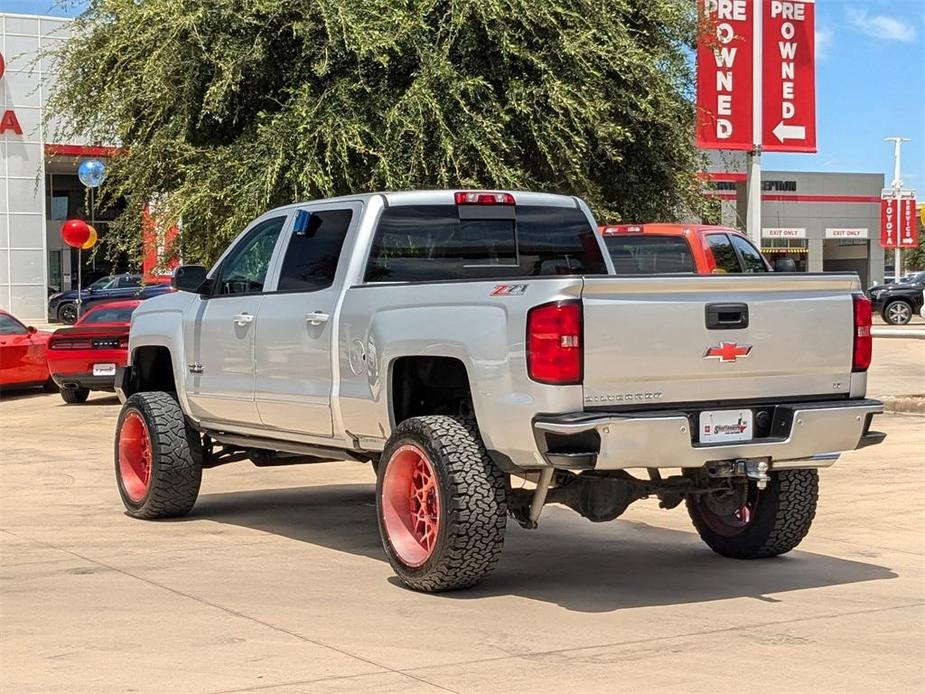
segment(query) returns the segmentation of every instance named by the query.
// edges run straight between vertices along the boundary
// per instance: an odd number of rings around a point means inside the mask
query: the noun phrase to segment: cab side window
[[[221,295],[234,295],[260,293],[263,289],[266,276],[276,243],[286,220],[286,216],[280,216],[263,221],[253,228],[238,244],[225,259],[220,267],[216,284],[216,294]]]
[[[763,258],[754,246],[745,239],[741,237],[733,235],[731,237],[734,248],[740,253],[744,273],[761,273],[768,272],[768,268]]]
[[[315,291],[327,288],[333,284],[342,248],[352,217],[352,211],[348,209],[326,210],[311,213],[304,230],[293,231],[283,262],[277,287],[277,291]]]
[[[716,263],[716,268],[715,272],[722,273],[738,273],[742,272],[737,255],[728,235],[724,234],[707,234],[706,239],[710,251],[711,251]]]

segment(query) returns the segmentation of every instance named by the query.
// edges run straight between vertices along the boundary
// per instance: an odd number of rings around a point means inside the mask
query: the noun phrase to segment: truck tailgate
[[[757,274],[753,275],[671,276],[586,278],[583,289],[585,358],[584,369],[584,398],[586,406],[653,406],[674,403],[843,395],[850,392],[853,342],[853,293],[861,291],[857,276],[840,274],[798,275]],[[747,308],[748,327],[731,327],[740,308]],[[713,307],[712,316],[708,322],[708,306]]]

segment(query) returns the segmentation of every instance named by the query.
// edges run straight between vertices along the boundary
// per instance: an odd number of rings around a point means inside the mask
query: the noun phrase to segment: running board
[[[206,429],[202,432],[218,443],[248,449],[281,452],[320,459],[320,461],[343,461],[368,462],[372,457],[360,451],[352,451],[331,447],[300,443],[268,438],[256,437]]]

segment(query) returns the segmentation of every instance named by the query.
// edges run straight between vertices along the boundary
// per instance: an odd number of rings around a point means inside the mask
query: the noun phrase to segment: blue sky
[[[925,198],[925,0],[816,0],[817,59],[817,100],[818,154],[767,154],[763,160],[764,169],[845,172],[883,172],[888,184],[892,177],[892,145],[883,141],[883,137],[897,135],[913,139],[904,146],[903,169],[906,186],[919,188],[921,198]],[[53,0],[0,0],[0,11],[73,16],[83,4],[78,0],[66,1],[63,6]]]

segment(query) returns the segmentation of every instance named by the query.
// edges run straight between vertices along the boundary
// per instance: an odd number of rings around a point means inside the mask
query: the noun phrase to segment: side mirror
[[[207,284],[207,268],[201,265],[183,265],[176,269],[170,283],[176,290],[194,293],[206,294],[208,289],[204,286]]]
[[[775,262],[774,268],[774,272],[791,273],[797,272],[796,263],[792,258],[788,257],[777,258]]]
[[[33,335],[37,333],[38,331],[36,327],[32,326],[28,326],[27,328],[27,332],[29,335]]]

